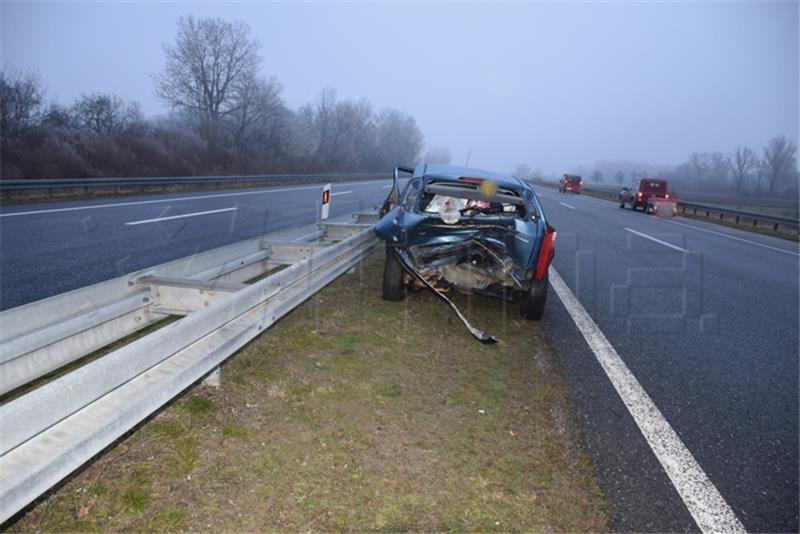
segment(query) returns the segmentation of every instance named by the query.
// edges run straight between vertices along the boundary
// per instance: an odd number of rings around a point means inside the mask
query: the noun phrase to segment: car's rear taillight
[[[535,275],[535,279],[539,280],[543,279],[546,273],[554,254],[554,245],[557,234],[556,230],[548,224],[546,227],[545,235],[542,241],[536,267]]]

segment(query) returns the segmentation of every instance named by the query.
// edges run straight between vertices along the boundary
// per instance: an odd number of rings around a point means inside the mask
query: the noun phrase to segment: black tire
[[[543,279],[533,281],[530,289],[521,295],[520,306],[520,312],[523,317],[529,320],[540,320],[543,315],[547,298],[549,284],[547,274]]]
[[[406,294],[406,289],[403,281],[404,271],[396,252],[392,249],[386,248],[386,258],[383,276],[382,296],[383,300],[392,301],[400,301],[404,299]]]
[[[621,201],[619,205],[619,206],[620,209],[624,209],[625,205],[624,206],[624,201]]]

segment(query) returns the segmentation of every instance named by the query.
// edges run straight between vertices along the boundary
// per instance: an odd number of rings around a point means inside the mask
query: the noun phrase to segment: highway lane
[[[789,242],[689,220],[667,221],[619,209],[604,200],[540,191],[549,218],[559,231],[555,266],[590,313],[748,530],[796,532],[798,500],[798,363],[798,259],[796,246]],[[10,206],[0,209],[0,307],[6,308],[273,230],[315,221],[321,185],[251,190],[236,190]],[[695,530],[694,522],[613,388],[557,298],[552,294],[543,325],[570,384],[585,442],[612,507],[615,528],[622,530],[661,531]],[[332,215],[379,204],[388,192],[386,181],[334,184]],[[676,287],[658,287],[667,280]]]
[[[792,242],[685,219],[669,220],[617,208],[613,203],[580,196],[563,195],[543,189],[539,192],[550,221],[559,230],[555,266],[748,531],[798,531],[798,248]],[[586,443],[612,507],[614,527],[621,530],[676,531],[697,529],[682,502],[601,368],[556,298],[550,300],[544,324],[548,341],[554,349],[571,388]]]
[[[304,185],[242,190],[238,189],[127,197],[3,206],[0,210],[0,309],[10,308],[168,261],[287,227],[317,221],[322,185]],[[381,204],[388,192],[389,181],[338,182],[332,186],[331,217]]]

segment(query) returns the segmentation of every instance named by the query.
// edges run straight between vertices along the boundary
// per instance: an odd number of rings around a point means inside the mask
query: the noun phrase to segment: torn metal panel
[[[423,285],[431,290],[451,307],[465,326],[474,337],[481,342],[487,344],[492,344],[498,341],[496,337],[487,335],[481,330],[473,326],[452,301],[439,289],[411,266],[403,250],[397,249],[393,252],[397,254],[404,268],[416,279],[420,281]]]

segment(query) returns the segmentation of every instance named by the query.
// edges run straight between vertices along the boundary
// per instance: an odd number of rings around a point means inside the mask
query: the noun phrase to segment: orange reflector
[[[329,190],[325,190],[323,191],[322,200],[322,204],[328,204],[330,200],[330,192]]]

